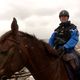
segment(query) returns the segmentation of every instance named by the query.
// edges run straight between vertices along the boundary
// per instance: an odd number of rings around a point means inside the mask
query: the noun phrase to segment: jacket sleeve
[[[51,36],[48,43],[49,43],[49,44],[52,48],[54,45],[54,44],[55,32],[51,35]]]
[[[74,48],[78,42],[79,41],[79,37],[78,30],[76,29],[72,29],[70,30],[71,32],[71,37],[67,43],[65,45],[64,43],[64,48],[69,49]]]

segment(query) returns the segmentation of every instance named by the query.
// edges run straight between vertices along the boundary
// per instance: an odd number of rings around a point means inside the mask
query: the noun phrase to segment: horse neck
[[[60,70],[60,66],[62,66],[64,72],[65,71],[65,69],[64,70],[63,63],[62,62],[60,62],[60,60],[58,60],[58,62],[57,62],[56,61],[54,62],[54,58],[51,59],[51,58],[47,55],[47,53],[46,53],[44,46],[42,45],[43,44],[38,41],[35,42],[35,41],[33,41],[30,43],[30,46],[29,46],[28,51],[29,51],[28,58],[29,58],[29,63],[27,67],[30,71],[35,79],[35,80],[58,80],[59,79],[59,80],[68,80],[67,77],[65,78],[64,76],[63,78],[60,78],[60,76],[59,76],[60,74],[59,75],[57,74],[57,77],[55,77],[55,74],[57,69],[56,67],[58,67],[59,70],[62,71]],[[60,63],[62,64],[60,65]],[[57,77],[59,77],[58,79]],[[55,64],[55,63],[57,63]],[[66,73],[65,74],[66,75]],[[59,64],[58,64],[59,63]],[[59,67],[58,67],[59,66]],[[60,78],[60,79],[59,79]]]

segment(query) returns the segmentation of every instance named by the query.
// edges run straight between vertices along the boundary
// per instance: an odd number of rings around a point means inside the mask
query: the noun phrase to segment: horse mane
[[[44,49],[48,55],[55,55],[56,54],[56,50],[55,50],[46,42],[40,39],[36,38],[36,36],[34,35],[29,34],[25,32],[19,31],[17,32],[21,34],[21,37],[26,37],[30,43],[36,42],[34,43],[39,44],[39,46],[44,48]],[[12,36],[12,31],[9,31],[7,32],[0,37],[0,43],[5,42],[3,41],[7,39],[5,38],[8,38],[11,34]]]
[[[0,37],[0,43],[10,36],[12,32],[10,31],[7,32]]]
[[[29,38],[32,39],[38,40],[35,35],[31,35],[25,32],[21,32],[20,30],[20,33],[24,36]]]
[[[38,46],[44,47],[45,50],[48,55],[53,56],[51,55],[56,56],[56,50],[51,47],[48,43],[43,40],[36,38],[36,36],[35,35],[31,35],[27,33],[23,32],[21,32],[24,36],[25,37],[26,37],[32,41],[36,42],[36,43],[40,45]]]

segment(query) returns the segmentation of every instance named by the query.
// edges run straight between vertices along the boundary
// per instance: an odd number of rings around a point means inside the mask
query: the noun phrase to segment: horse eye
[[[19,54],[20,53],[23,51],[19,50]]]
[[[29,45],[25,45],[25,48],[29,47],[27,46]]]

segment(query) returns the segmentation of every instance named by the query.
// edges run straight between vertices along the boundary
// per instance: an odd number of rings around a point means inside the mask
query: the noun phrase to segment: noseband
[[[24,45],[22,42],[24,42],[19,38],[18,40],[14,38],[14,39],[7,38],[9,39],[6,40],[13,42],[15,44],[11,47],[15,46],[13,47],[16,47],[17,51],[18,50],[22,57],[24,62],[26,62],[26,59],[29,59],[29,57],[27,53],[28,52],[29,54],[28,49],[29,48],[27,44]],[[24,54],[23,55],[23,53],[24,53]]]

